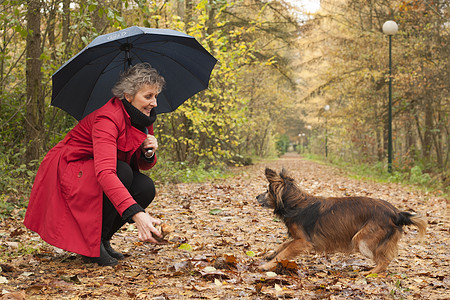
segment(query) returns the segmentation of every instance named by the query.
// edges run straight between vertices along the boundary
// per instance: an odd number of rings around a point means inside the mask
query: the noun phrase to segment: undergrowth
[[[27,165],[21,165],[17,168],[13,168],[5,162],[0,162],[0,173],[2,177],[0,184],[0,221],[12,216],[24,216],[36,171],[30,171],[36,169],[37,161]],[[195,165],[191,165],[185,162],[176,162],[160,159],[154,167],[144,173],[151,177],[155,182],[159,182],[163,184],[170,183],[177,183],[200,182],[209,180],[225,178],[231,175],[226,166],[209,165],[203,162]]]
[[[191,165],[185,162],[179,162],[159,160],[153,168],[144,172],[148,175],[155,181],[163,183],[177,183],[200,182],[213,179],[225,178],[230,175],[225,166],[208,166],[203,161],[196,165]]]
[[[440,176],[436,176],[432,177],[429,173],[424,172],[423,167],[416,165],[409,169],[405,170],[401,170],[393,169],[392,173],[388,172],[386,164],[382,162],[378,162],[374,164],[360,163],[352,163],[333,157],[329,157],[326,159],[322,156],[310,154],[302,154],[306,159],[338,167],[348,172],[349,176],[358,179],[366,179],[381,182],[389,182],[412,185],[428,191],[434,191],[444,195],[450,194],[450,187],[445,185],[440,178]]]

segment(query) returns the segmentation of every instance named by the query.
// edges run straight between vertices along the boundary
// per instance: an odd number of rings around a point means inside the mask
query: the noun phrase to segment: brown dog
[[[326,198],[310,195],[301,190],[294,184],[294,180],[288,176],[284,168],[280,174],[266,167],[265,174],[269,184],[268,191],[256,197],[258,202],[267,207],[273,208],[275,214],[279,216],[285,223],[292,240],[285,242],[274,254],[269,257],[270,261],[258,268],[265,270],[273,269],[280,261],[293,258],[303,251],[308,252],[312,250],[325,253],[358,251],[365,256],[374,260],[376,264],[374,268],[365,274],[384,272],[388,265],[395,256],[397,251],[397,244],[402,234],[402,226],[413,225],[419,229],[419,237],[423,238],[426,228],[426,222],[424,218],[408,212],[401,212],[387,201],[363,197],[344,197]]]

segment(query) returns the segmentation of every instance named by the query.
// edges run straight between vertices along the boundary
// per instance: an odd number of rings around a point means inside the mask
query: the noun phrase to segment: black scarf
[[[122,99],[122,102],[128,114],[130,115],[131,121],[132,126],[146,133],[146,127],[151,126],[149,125],[153,124],[156,119],[156,112],[154,108],[150,112],[150,116],[148,116],[143,113],[126,100],[127,99]]]

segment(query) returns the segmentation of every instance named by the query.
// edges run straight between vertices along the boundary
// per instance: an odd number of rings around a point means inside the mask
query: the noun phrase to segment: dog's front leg
[[[293,240],[290,240],[283,243],[283,244],[279,246],[277,250],[273,253],[265,257],[265,259],[270,261],[270,260],[274,259],[277,255],[287,247],[288,247],[290,243],[292,243]]]
[[[297,256],[300,252],[304,251],[308,251],[312,249],[312,244],[307,241],[303,239],[295,239],[282,245],[283,249],[271,260],[265,264],[259,266],[259,270],[266,270],[264,271],[270,270],[276,267],[278,263],[283,260],[288,260]]]

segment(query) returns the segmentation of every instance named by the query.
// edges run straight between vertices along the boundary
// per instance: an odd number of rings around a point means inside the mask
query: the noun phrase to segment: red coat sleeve
[[[104,192],[113,204],[121,216],[125,210],[136,202],[117,176],[116,172],[117,164],[117,140],[120,133],[120,128],[112,119],[104,115],[99,115],[94,122],[92,132],[95,174]]]

